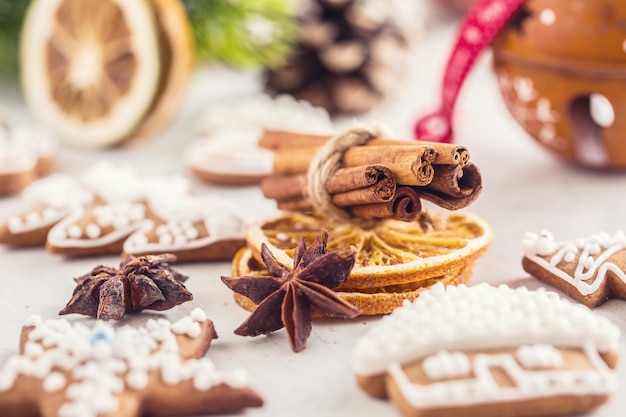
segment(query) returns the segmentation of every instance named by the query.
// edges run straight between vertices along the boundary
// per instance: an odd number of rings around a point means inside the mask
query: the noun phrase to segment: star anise
[[[239,335],[250,336],[267,334],[285,326],[292,349],[297,352],[305,348],[307,339],[310,334],[312,326],[311,305],[325,313],[336,317],[353,318],[359,314],[359,310],[336,294],[332,289],[338,286],[348,278],[355,262],[356,256],[356,248],[350,247],[331,252],[326,251],[328,233],[324,233],[321,240],[319,237],[307,248],[304,237],[295,250],[293,270],[278,262],[266,245],[262,244],[261,253],[262,260],[272,276],[228,277],[222,276],[222,280],[230,289],[249,298],[258,305],[254,311],[234,332]]]
[[[77,285],[69,302],[59,313],[61,315],[74,313],[92,316],[104,320],[119,320],[123,318],[126,312],[136,312],[146,309],[161,311],[168,309],[192,299],[192,295],[183,284],[187,277],[171,269],[169,262],[175,262],[176,257],[170,254],[129,257],[122,262],[120,268],[116,268],[102,265],[95,267],[90,273],[75,279]]]

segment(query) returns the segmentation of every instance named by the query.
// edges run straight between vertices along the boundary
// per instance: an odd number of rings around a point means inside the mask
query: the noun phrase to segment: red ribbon
[[[439,110],[423,117],[416,123],[414,132],[417,139],[427,141],[451,143],[453,134],[452,119],[455,104],[464,81],[480,53],[489,45],[513,15],[521,6],[525,0],[479,0],[468,12],[461,22],[454,47],[446,65],[441,92],[441,101]]]

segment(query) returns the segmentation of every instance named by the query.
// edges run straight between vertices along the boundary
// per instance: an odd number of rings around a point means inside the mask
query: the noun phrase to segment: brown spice
[[[262,259],[271,276],[232,277],[221,276],[222,281],[232,290],[247,297],[257,305],[253,313],[234,332],[239,335],[254,336],[270,333],[285,327],[293,351],[298,352],[305,348],[312,326],[311,306],[314,306],[326,314],[346,318],[354,318],[359,314],[359,310],[338,296],[332,289],[342,284],[349,276],[356,260],[356,251],[354,247],[348,247],[332,252],[325,251],[329,233],[323,233],[321,240],[319,236],[308,248],[303,238],[294,253],[294,266],[292,270],[278,262],[264,243],[261,249]]]
[[[182,283],[188,278],[172,269],[168,263],[176,261],[176,256],[169,254],[133,257],[129,257],[122,262],[120,269],[101,265],[94,268],[91,272],[76,279],[76,285],[72,297],[65,307],[59,313],[60,315],[76,313],[91,316],[103,320],[121,320],[127,312],[138,312],[145,309],[161,311],[191,300],[193,296]]]

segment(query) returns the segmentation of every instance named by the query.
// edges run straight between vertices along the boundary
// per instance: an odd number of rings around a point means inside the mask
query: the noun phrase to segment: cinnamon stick
[[[303,212],[312,211],[313,207],[311,203],[308,199],[302,197],[300,198],[295,198],[283,200],[277,200],[277,207],[279,210],[290,211],[299,211]]]
[[[356,189],[370,186],[384,179],[396,179],[390,169],[384,165],[380,164],[342,168],[337,169],[328,179],[325,185],[326,192],[330,194],[340,193]]]
[[[301,174],[306,172],[311,161],[319,149],[318,147],[302,147],[298,148],[283,148],[279,149],[274,152],[273,173],[286,175],[297,174]]]
[[[388,218],[393,218],[399,220],[408,222],[416,220],[420,215],[422,208],[420,199],[413,187],[402,186],[397,188],[395,195],[389,202],[354,206],[350,208],[351,214],[356,217],[369,220]]]
[[[470,163],[464,167],[457,165],[438,165],[434,166],[435,174],[433,181],[426,187],[412,187],[419,196],[443,208],[450,210],[455,210],[466,207],[476,200],[482,190],[482,178],[478,167],[472,163]]]
[[[386,178],[370,186],[357,189],[345,192],[333,194],[331,198],[334,205],[341,207],[347,207],[356,205],[382,203],[391,200],[396,190],[396,184],[394,178]]]
[[[260,186],[262,193],[265,198],[279,200],[290,200],[298,197],[303,198],[306,185],[306,177],[301,174],[296,175],[272,175],[265,178],[261,181]]]
[[[319,147],[328,141],[333,136],[329,135],[321,135],[270,129],[264,129],[263,133],[257,144],[262,148],[273,150],[286,147],[290,148]]]
[[[435,150],[436,156],[432,163],[435,164],[455,164],[466,165],[470,159],[470,155],[468,149],[464,146],[452,144],[407,140],[384,138],[376,138],[369,141],[365,146],[432,146]],[[260,147],[273,150],[283,148],[301,148],[320,147],[332,137],[331,135],[321,135],[277,130],[265,129],[258,143]]]
[[[335,171],[328,179],[325,185],[325,189],[327,193],[336,195],[340,205],[350,205],[350,201],[361,201],[361,204],[385,201],[392,196],[395,189],[395,178],[392,172],[383,165],[369,165],[359,167],[341,168]],[[302,173],[294,175],[272,175],[263,179],[260,184],[261,191],[266,198],[278,200],[286,200],[305,196],[306,178]],[[374,186],[380,181],[380,185]]]
[[[343,154],[342,162],[346,166],[355,166],[373,164],[383,164],[389,168],[395,176],[398,184],[423,186],[429,183],[433,178],[434,172],[431,164],[436,155],[433,148],[427,144],[413,147],[399,146],[356,146],[349,149]]]

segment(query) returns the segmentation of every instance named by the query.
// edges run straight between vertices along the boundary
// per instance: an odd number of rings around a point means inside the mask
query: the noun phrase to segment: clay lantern
[[[506,105],[513,116],[536,141],[553,152],[582,165],[596,168],[626,169],[626,109],[626,8],[624,0],[528,0],[493,41],[494,63],[500,89]]]

